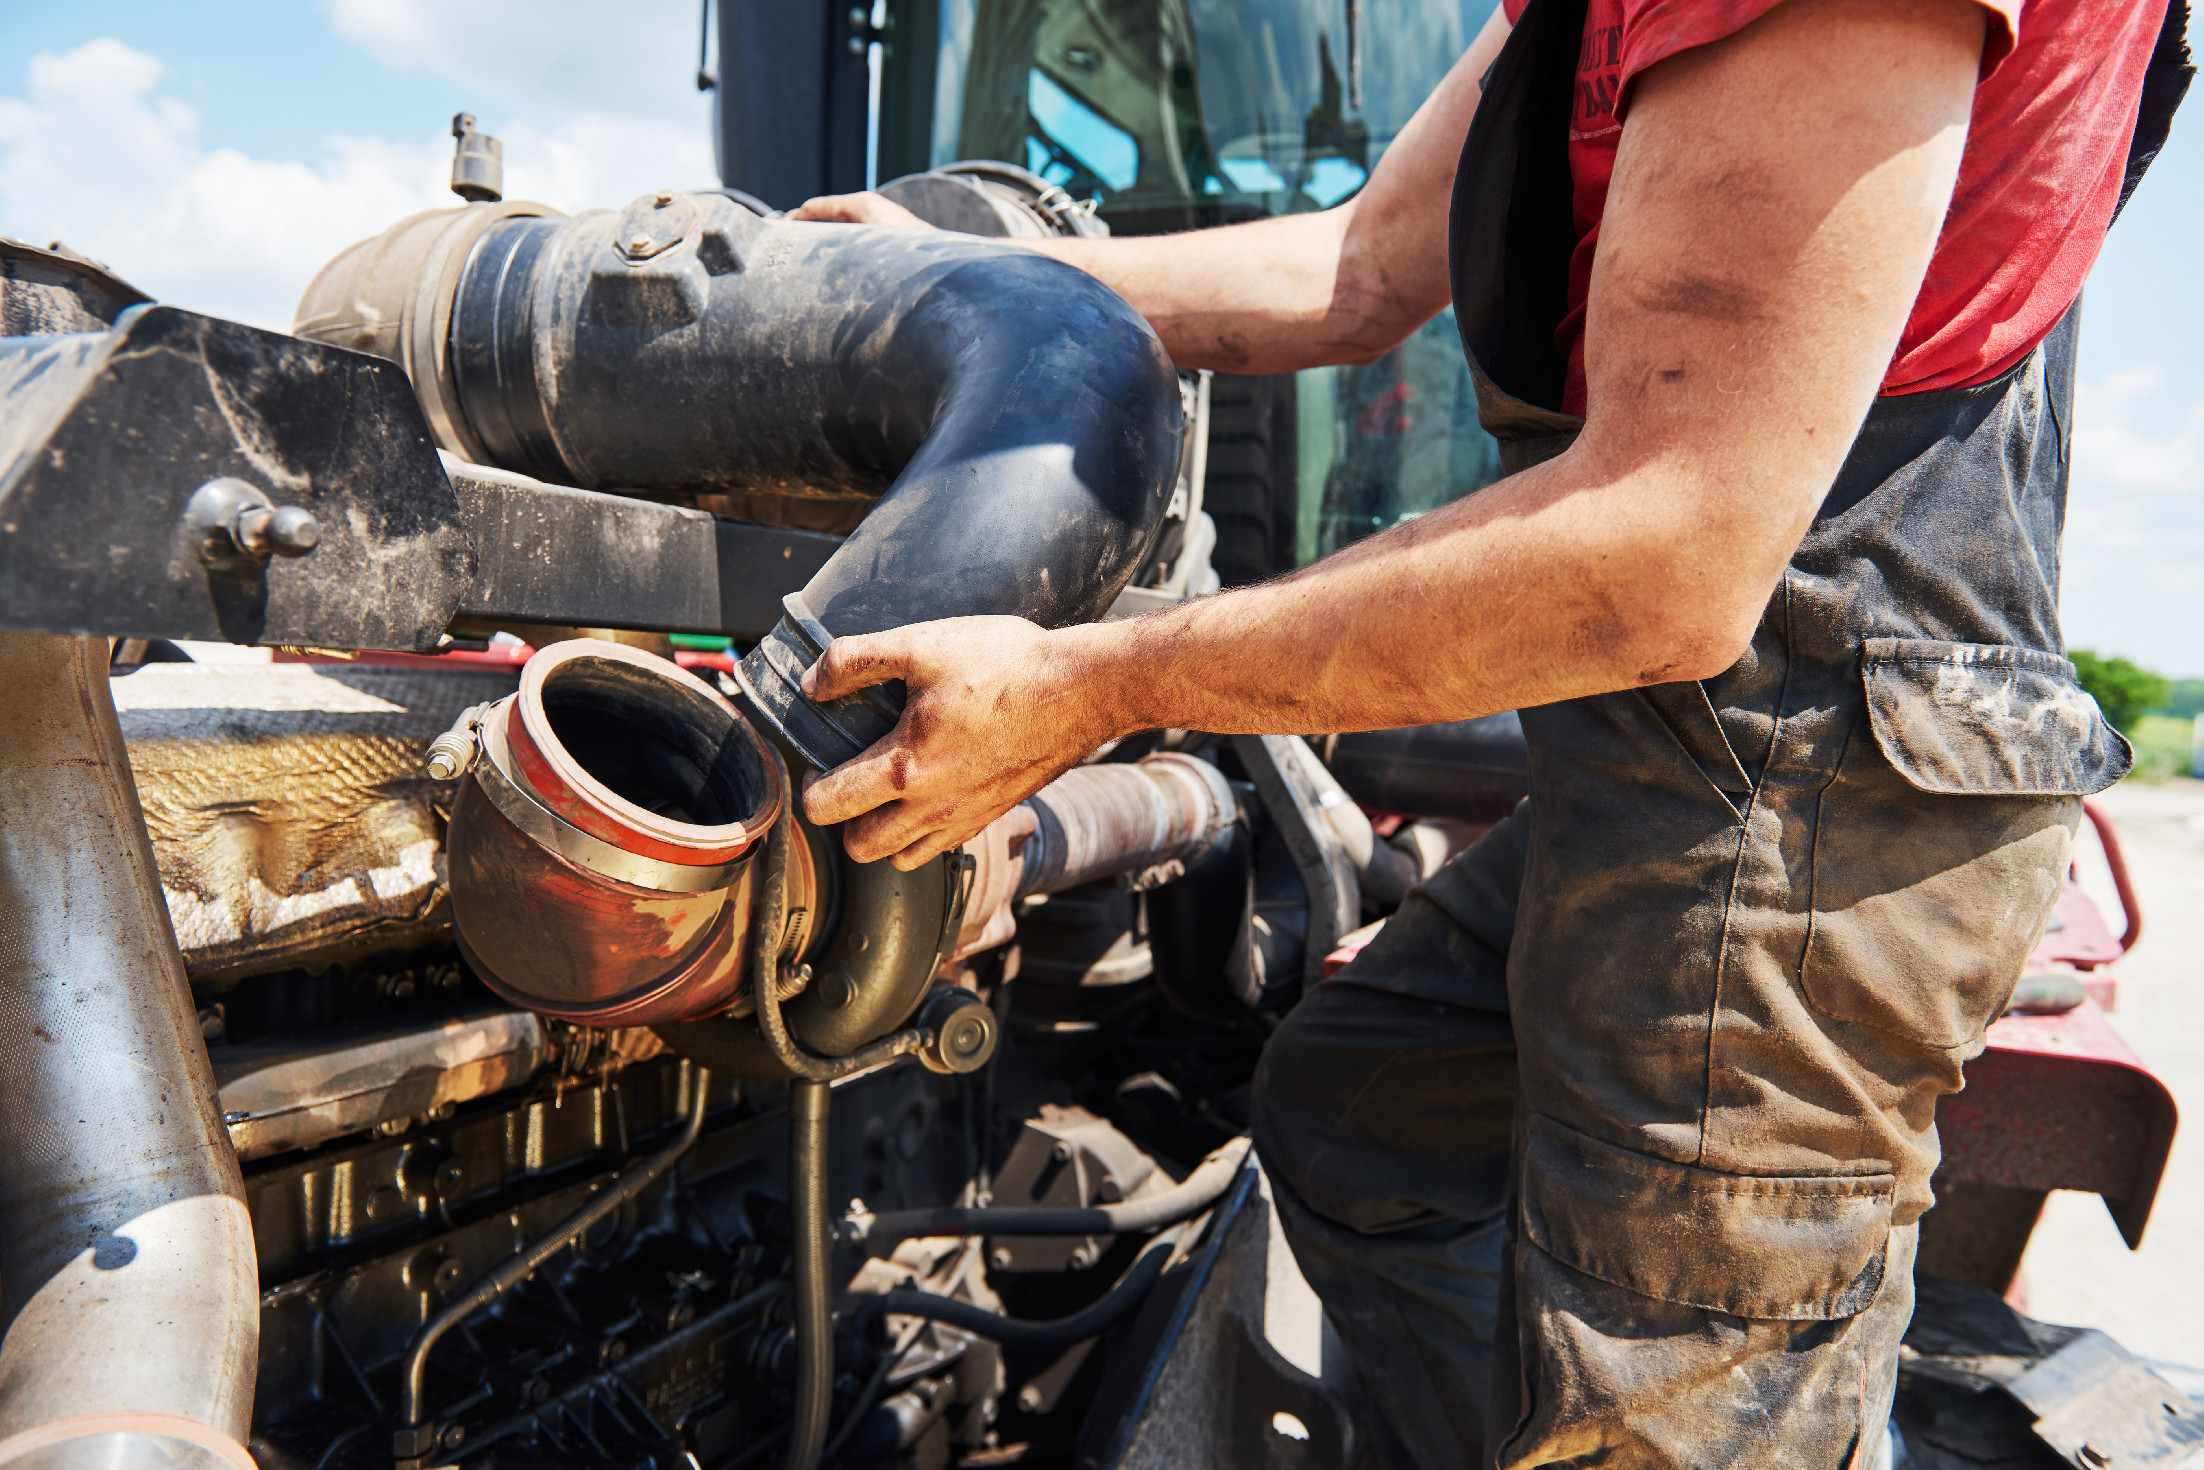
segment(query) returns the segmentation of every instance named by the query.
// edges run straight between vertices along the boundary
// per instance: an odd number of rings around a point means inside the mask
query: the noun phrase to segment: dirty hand
[[[898,727],[870,748],[834,770],[806,778],[804,808],[814,824],[845,823],[845,849],[860,863],[886,858],[907,872],[963,842],[1121,730],[1114,729],[1086,674],[1076,646],[1098,631],[1092,627],[1050,632],[1018,617],[996,616],[947,619],[874,634],[836,638],[802,681],[805,695],[822,703],[889,680],[903,680],[909,695]]]
[[[867,192],[815,197],[788,213],[786,218],[797,221],[834,222],[929,229],[933,227],[911,211],[877,193]]]

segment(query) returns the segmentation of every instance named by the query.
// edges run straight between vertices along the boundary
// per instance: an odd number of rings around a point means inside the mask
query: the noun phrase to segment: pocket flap
[[[1931,793],[2033,796],[2081,796],[2103,791],[2127,774],[2134,760],[2129,743],[2105,721],[2095,701],[2079,686],[2073,664],[2055,655],[2015,647],[1922,640],[1871,639],[1863,649],[1863,677],[1870,720],[1877,743],[1894,768],[1915,788]]]
[[[1601,1142],[1542,1116],[1532,1117],[1525,1180],[1525,1225],[1531,1239],[1552,1257],[1586,1274],[1656,1299],[1762,1320],[1830,1320],[1854,1316],[1872,1301],[1881,1283],[1896,1188],[1895,1176],[1745,1176],[1670,1162]]]

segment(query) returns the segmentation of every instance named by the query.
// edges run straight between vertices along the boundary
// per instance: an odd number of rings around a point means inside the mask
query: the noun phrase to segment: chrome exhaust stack
[[[254,1241],[238,1161],[216,1110],[214,1081],[157,874],[108,686],[107,640],[0,633],[0,680],[14,712],[0,758],[0,1136],[8,1153],[0,1184],[0,1462],[10,1466],[251,1467],[245,1448],[257,1366],[259,1295]]]

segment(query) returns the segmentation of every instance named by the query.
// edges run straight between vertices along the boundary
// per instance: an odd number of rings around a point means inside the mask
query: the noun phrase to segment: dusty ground
[[[2173,1092],[2183,1120],[2142,1247],[2130,1254],[2096,1195],[2054,1193],[2023,1265],[2023,1289],[2030,1314],[2049,1321],[2102,1328],[2140,1354],[2204,1369],[2204,781],[2178,779],[2155,784],[2124,783],[2096,799],[2116,822],[2145,921],[2144,936],[2116,968],[2120,984],[2115,1023],[2132,1047]],[[2076,860],[2080,879],[2118,933],[2120,911],[2098,846],[2086,824]]]

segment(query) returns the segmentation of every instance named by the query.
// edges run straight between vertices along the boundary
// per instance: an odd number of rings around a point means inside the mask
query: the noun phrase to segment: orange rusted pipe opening
[[[574,1022],[602,1026],[661,1025],[725,1012],[748,994],[744,962],[753,905],[752,855],[774,823],[788,820],[788,779],[778,756],[724,697],[693,674],[649,653],[597,640],[575,640],[544,648],[526,664],[518,692],[492,708],[481,724],[481,750],[454,801],[448,843],[454,921],[462,950],[483,981],[517,1005]],[[787,909],[795,923],[817,907],[808,845],[798,841]]]

